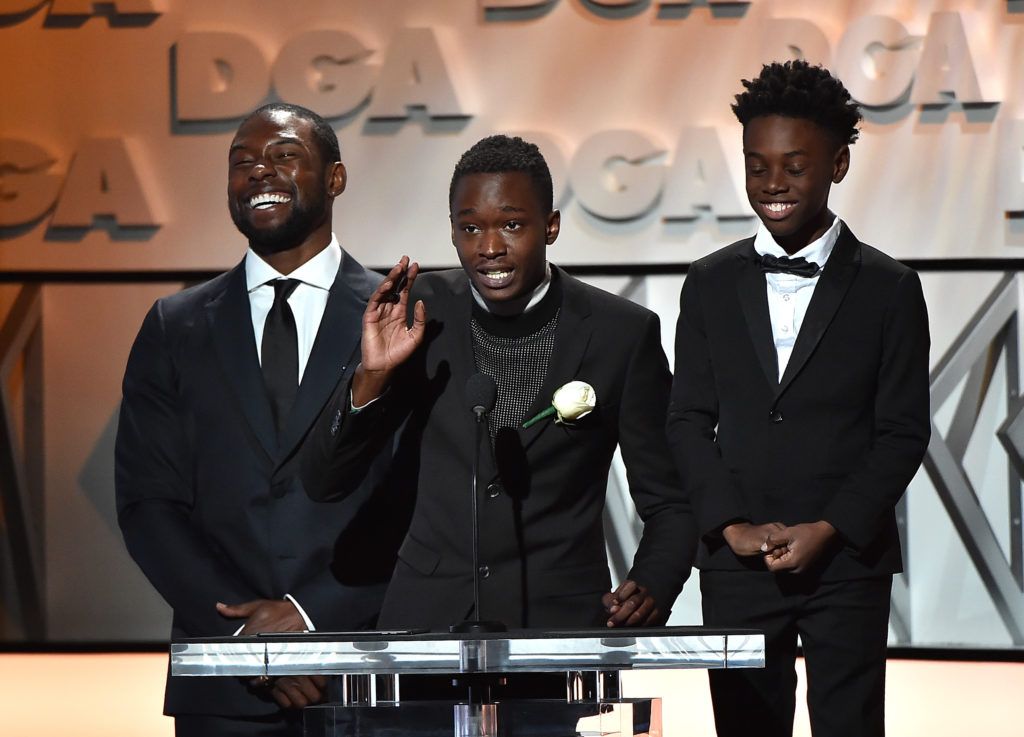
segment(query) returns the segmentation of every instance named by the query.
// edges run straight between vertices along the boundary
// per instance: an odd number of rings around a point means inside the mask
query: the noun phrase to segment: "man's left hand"
[[[247,620],[239,635],[252,635],[262,632],[301,632],[307,629],[305,622],[296,607],[287,599],[275,600],[260,599],[233,605],[218,602],[216,606],[218,612],[224,617]]]
[[[607,627],[640,627],[661,624],[663,620],[661,612],[654,599],[648,592],[646,587],[627,579],[620,584],[613,592],[606,593],[602,598],[602,603],[609,615],[607,622]]]
[[[268,693],[282,709],[300,709],[323,701],[326,690],[326,677],[315,675],[298,675],[294,676],[284,676],[273,679]]]
[[[769,571],[777,572],[788,571],[795,573],[805,572],[830,546],[837,538],[837,532],[831,524],[823,520],[810,523],[803,523],[784,527],[780,530],[772,532],[768,539],[767,543],[771,550],[762,557]]]

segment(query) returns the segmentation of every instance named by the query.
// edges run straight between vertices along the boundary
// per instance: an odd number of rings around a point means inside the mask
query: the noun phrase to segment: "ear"
[[[834,166],[832,182],[836,184],[840,183],[845,177],[849,169],[850,161],[850,153],[849,146],[845,144],[840,147],[836,153],[834,161]]]
[[[451,234],[451,239],[452,245],[457,248],[456,237],[456,228],[454,218],[450,213],[449,217]]]
[[[549,245],[553,244],[557,238],[560,231],[560,210],[553,210],[548,217],[546,227],[546,244]]]
[[[332,198],[336,197],[343,193],[347,184],[347,172],[343,162],[336,162],[331,165],[328,173],[327,186],[327,194]]]

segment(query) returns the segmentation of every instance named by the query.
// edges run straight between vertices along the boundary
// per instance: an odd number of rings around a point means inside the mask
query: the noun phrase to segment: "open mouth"
[[[762,211],[767,218],[774,220],[780,220],[788,216],[797,203],[795,202],[773,202],[761,202],[760,205]]]
[[[248,199],[248,203],[249,207],[255,210],[261,210],[268,209],[280,204],[287,204],[292,200],[291,196],[285,193],[279,192],[267,192],[254,195]]]
[[[481,280],[482,285],[492,289],[499,289],[507,286],[513,276],[514,270],[510,268],[506,267],[501,269],[494,269],[478,270]]]

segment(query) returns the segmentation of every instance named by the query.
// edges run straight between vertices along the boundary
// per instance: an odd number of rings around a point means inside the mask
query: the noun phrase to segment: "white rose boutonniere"
[[[579,381],[571,381],[561,387],[554,393],[551,405],[534,417],[524,422],[523,428],[527,428],[548,417],[556,415],[555,422],[561,424],[569,424],[584,417],[592,412],[596,406],[597,400],[596,392],[592,386],[585,382]]]

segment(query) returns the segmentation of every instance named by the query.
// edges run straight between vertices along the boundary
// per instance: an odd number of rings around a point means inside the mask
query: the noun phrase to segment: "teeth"
[[[250,207],[257,209],[265,207],[269,207],[275,204],[288,203],[292,198],[286,194],[275,192],[256,194],[250,198],[249,203]]]
[[[769,211],[775,213],[781,213],[793,206],[792,203],[772,202],[767,202],[769,203],[764,203],[764,207]]]
[[[488,271],[484,272],[485,276],[490,279],[501,280],[512,274],[511,269],[506,271]]]

